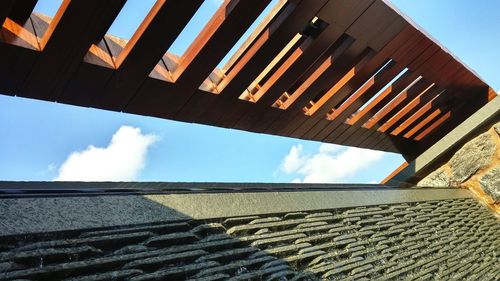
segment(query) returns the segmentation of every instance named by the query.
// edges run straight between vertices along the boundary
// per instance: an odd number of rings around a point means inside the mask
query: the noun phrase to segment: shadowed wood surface
[[[487,84],[432,39],[383,0],[283,0],[278,3],[223,67],[216,67],[271,1],[225,0],[183,55],[166,52],[201,5],[203,1],[157,1],[129,41],[106,33],[126,1],[64,0],[53,18],[31,12],[37,1],[11,0],[0,2],[0,61],[0,92],[4,94],[209,125],[400,153],[408,160],[413,159],[497,95]]]

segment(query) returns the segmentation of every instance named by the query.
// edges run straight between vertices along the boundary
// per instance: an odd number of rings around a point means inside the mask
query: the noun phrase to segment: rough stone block
[[[463,182],[476,173],[480,169],[485,167],[490,163],[492,156],[495,152],[495,148],[496,146],[490,134],[487,132],[480,135],[465,145],[458,151],[454,155],[449,162],[452,173],[451,180],[451,184],[458,184]]]
[[[481,186],[485,193],[489,195],[496,202],[494,203],[500,202],[500,167],[496,167],[488,172],[481,178],[480,182]]]
[[[430,174],[418,183],[417,186],[422,187],[446,187],[450,186],[450,181],[451,181],[450,177],[446,171],[444,169],[440,168]]]

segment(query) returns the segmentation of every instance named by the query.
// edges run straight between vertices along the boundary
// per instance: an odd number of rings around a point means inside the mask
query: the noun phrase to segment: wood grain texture
[[[298,0],[280,1],[251,34],[223,67],[216,67],[269,4],[271,0],[225,0],[183,55],[166,52],[199,8],[203,1],[165,0],[157,1],[129,41],[106,33],[126,0],[64,0],[54,18],[32,13],[36,0],[0,1],[0,91],[6,94],[156,117],[269,134],[401,153],[409,161],[434,143],[497,95],[493,90],[445,49],[435,42],[382,0]]]

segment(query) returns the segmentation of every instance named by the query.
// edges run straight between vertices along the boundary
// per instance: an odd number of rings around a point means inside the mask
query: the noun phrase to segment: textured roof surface
[[[27,280],[223,280],[313,280],[319,279],[344,280],[426,280],[444,280],[469,278],[473,280],[497,280],[500,276],[498,249],[500,245],[500,224],[484,207],[472,199],[443,200],[300,212],[221,218],[213,220],[182,220],[162,223],[126,225],[111,228],[81,229],[25,236],[21,235],[3,237],[0,241],[0,280],[22,279]]]
[[[36,0],[10,1],[0,3],[0,61],[0,93],[157,117],[265,133],[402,153],[408,159],[415,157],[497,95],[493,90],[445,49],[382,0],[297,0],[281,1],[250,36],[224,67],[216,67],[253,22],[264,10],[271,0],[226,0],[184,53],[176,55],[166,52],[197,10],[203,1],[157,1],[130,41],[104,34],[118,14],[125,1],[79,0],[64,0],[54,18],[31,13]]]
[[[145,223],[152,223],[190,219],[204,220],[209,219],[275,213],[281,213],[386,204],[417,202],[421,201],[471,198],[471,193],[466,190],[453,188],[435,189],[404,189],[385,186],[366,185],[302,184],[283,184],[183,183],[148,183],[140,182],[118,183],[68,182],[0,182],[0,236],[19,235],[34,233],[105,227]]]

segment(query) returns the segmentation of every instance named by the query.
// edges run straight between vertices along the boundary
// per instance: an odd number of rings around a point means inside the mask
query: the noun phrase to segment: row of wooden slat
[[[53,19],[32,12],[37,0],[10,0],[0,2],[0,20],[3,24],[0,34],[0,92],[7,94],[58,102],[250,131],[402,153],[407,159],[411,159],[427,148],[496,95],[483,81],[382,0],[283,0],[221,70],[216,67],[245,32],[271,2],[267,0],[228,0],[223,3],[184,54],[175,55],[166,52],[204,1],[158,0],[129,41],[105,34],[127,1],[123,0],[64,0]]]

